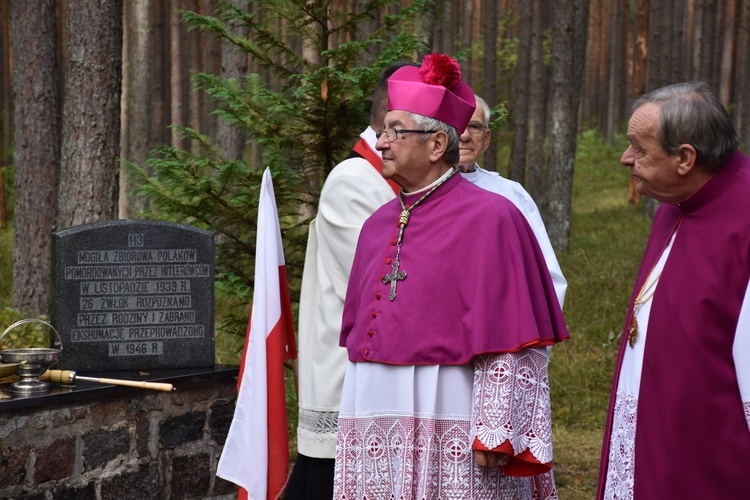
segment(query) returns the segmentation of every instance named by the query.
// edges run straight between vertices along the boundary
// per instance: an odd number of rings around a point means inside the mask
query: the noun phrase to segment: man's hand
[[[487,466],[496,467],[499,465],[504,464],[506,460],[504,460],[505,454],[500,453],[496,452],[492,452],[477,450],[473,450],[473,455],[475,460],[479,466],[485,467]]]

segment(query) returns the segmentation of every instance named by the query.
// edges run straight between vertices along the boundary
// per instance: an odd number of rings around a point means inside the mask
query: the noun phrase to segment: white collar
[[[360,135],[361,138],[365,140],[365,141],[372,151],[376,153],[379,157],[383,158],[381,152],[375,149],[375,145],[377,141],[375,130],[369,125]]]

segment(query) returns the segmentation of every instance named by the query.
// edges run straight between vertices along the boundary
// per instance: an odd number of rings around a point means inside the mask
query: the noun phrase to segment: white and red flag
[[[241,486],[239,497],[257,500],[276,499],[280,497],[289,475],[289,453],[283,361],[296,358],[293,320],[278,215],[270,170],[263,173],[258,215],[253,303],[241,360],[238,382],[238,397],[235,412],[217,469],[217,476]]]

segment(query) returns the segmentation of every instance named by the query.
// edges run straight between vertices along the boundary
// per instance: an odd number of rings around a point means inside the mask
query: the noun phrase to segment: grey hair
[[[491,115],[489,107],[484,99],[475,94],[475,99],[477,107],[481,108],[484,117],[485,125],[488,125],[490,120],[490,115]]]
[[[732,121],[723,104],[705,82],[685,82],[662,87],[641,96],[632,103],[630,110],[634,111],[646,103],[653,103],[660,106],[659,126],[657,132],[660,143],[664,150],[670,154],[677,153],[681,144],[691,144],[697,151],[697,163],[715,172],[727,162],[731,154],[738,148],[739,138]]]
[[[459,134],[456,128],[441,121],[433,118],[414,113],[410,114],[415,123],[417,128],[423,130],[436,130],[445,132],[448,137],[448,142],[444,157],[445,161],[451,166],[457,166],[460,157],[459,146]],[[430,137],[425,134],[421,134],[419,140],[420,142],[424,142]]]

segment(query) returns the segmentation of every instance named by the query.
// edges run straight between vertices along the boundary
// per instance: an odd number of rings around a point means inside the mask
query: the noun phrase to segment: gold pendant
[[[638,324],[634,314],[631,320],[630,324],[628,328],[628,342],[630,347],[634,347],[635,343],[637,342],[638,328]]]

